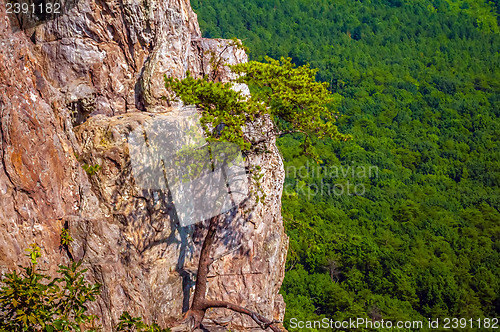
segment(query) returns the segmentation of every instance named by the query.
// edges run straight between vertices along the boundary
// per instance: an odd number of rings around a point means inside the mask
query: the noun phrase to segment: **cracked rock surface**
[[[198,226],[180,227],[176,221],[173,206],[166,193],[138,188],[131,173],[127,134],[152,117],[170,114],[173,107],[160,98],[165,94],[163,74],[182,78],[187,70],[198,76],[210,70],[206,50],[218,52],[226,47],[228,41],[203,39],[188,0],[82,0],[72,4],[61,16],[32,25],[25,25],[23,18],[6,13],[5,0],[0,1],[0,102],[0,274],[13,269],[19,264],[27,264],[23,250],[35,241],[43,248],[42,266],[54,274],[59,263],[69,263],[68,254],[59,247],[61,230],[66,224],[75,240],[69,248],[73,257],[84,261],[88,279],[102,284],[102,294],[90,309],[100,316],[105,331],[110,331],[123,310],[168,327],[187,309],[194,284],[198,256],[203,236],[203,228]],[[268,142],[267,153],[250,157],[249,164],[261,166],[264,173],[261,183],[266,196],[265,202],[256,203],[254,197],[231,219],[227,228],[220,232],[214,256],[224,256],[211,267],[208,298],[232,301],[250,308],[271,319],[283,319],[284,303],[278,292],[283,279],[287,245],[280,210],[284,173],[283,164],[274,142]],[[252,320],[222,309],[207,312],[207,325],[218,326],[217,331],[229,328],[233,331],[259,330]],[[230,64],[246,61],[246,53],[229,47],[223,55]],[[101,165],[96,174],[89,174],[81,167],[85,165]],[[223,69],[221,79],[229,78],[230,73]]]

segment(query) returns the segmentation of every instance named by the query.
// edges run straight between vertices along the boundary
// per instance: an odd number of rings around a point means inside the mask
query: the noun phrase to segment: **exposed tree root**
[[[210,265],[215,261],[210,258],[211,250],[214,242],[218,224],[223,217],[217,216],[210,219],[208,231],[203,243],[198,265],[198,270],[193,299],[191,306],[185,317],[184,322],[187,323],[192,331],[200,328],[206,312],[209,308],[223,308],[231,310],[238,313],[244,314],[250,317],[257,323],[259,327],[265,330],[269,328],[275,332],[279,332],[283,331],[277,325],[278,321],[272,321],[253,311],[246,308],[226,301],[206,300],[207,286],[207,279]]]

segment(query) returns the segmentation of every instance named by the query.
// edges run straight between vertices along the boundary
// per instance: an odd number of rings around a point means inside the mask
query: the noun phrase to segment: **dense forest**
[[[337,320],[361,317],[375,319],[400,320],[454,317],[500,317],[500,36],[498,24],[498,3],[477,0],[191,0],[206,37],[240,38],[249,48],[251,59],[291,57],[298,66],[307,63],[319,69],[317,78],[328,83],[339,99],[339,130],[354,137],[345,143],[323,140],[314,142],[321,161],[305,157],[297,136],[282,137],[279,141],[287,172],[283,200],[283,215],[290,241],[286,275],[282,290],[287,306],[285,326],[293,316],[303,321],[327,317]]]

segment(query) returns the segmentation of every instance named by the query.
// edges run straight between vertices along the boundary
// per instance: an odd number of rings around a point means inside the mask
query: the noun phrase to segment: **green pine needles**
[[[276,127],[278,135],[296,132],[300,132],[307,136],[315,135],[319,138],[329,137],[338,140],[346,140],[351,137],[339,133],[335,125],[337,112],[335,110],[340,98],[327,90],[328,84],[323,82],[317,82],[315,78],[318,69],[312,69],[307,65],[297,67],[292,63],[290,58],[281,58],[281,62],[267,57],[265,63],[254,61],[231,66],[232,71],[240,75],[236,82],[247,84],[254,88],[250,100],[251,104],[265,105],[268,113],[273,116],[276,124],[283,124]]]
[[[253,104],[247,102],[246,97],[239,92],[232,90],[232,84],[228,83],[214,82],[210,81],[205,78],[195,78],[187,71],[187,77],[181,80],[174,78],[165,77],[165,84],[167,89],[174,92],[181,99],[184,104],[195,105],[202,111],[201,125],[206,134],[207,141],[216,141],[231,142],[236,144],[246,151],[250,148],[250,143],[243,138],[243,126],[248,122],[254,121],[259,109],[255,109]],[[224,129],[220,133],[214,129],[224,125]]]
[[[194,78],[188,71],[185,79],[179,79],[165,76],[165,85],[168,91],[175,94],[184,104],[197,106],[201,112],[201,124],[209,141],[222,141],[235,143],[243,150],[249,150],[255,142],[244,135],[244,127],[256,121],[263,116],[271,116],[274,123],[273,134],[279,136],[291,133],[302,133],[304,146],[307,153],[313,153],[310,142],[312,137],[321,138],[327,137],[337,140],[346,140],[352,137],[340,133],[335,124],[338,114],[335,110],[340,98],[329,91],[326,83],[317,82],[315,78],[317,70],[311,69],[308,65],[297,67],[292,63],[290,58],[283,58],[279,61],[266,57],[265,63],[255,61],[229,66],[234,73],[239,74],[237,79],[226,83],[210,81],[208,74],[200,78]],[[233,89],[234,83],[243,83],[249,85],[253,93],[249,96]],[[223,130],[214,130],[222,126]]]

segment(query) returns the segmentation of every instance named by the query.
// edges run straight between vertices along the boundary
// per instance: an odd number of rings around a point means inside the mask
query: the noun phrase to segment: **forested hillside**
[[[332,90],[340,95],[339,131],[353,136],[353,140],[346,142],[315,141],[321,161],[317,163],[304,155],[295,137],[284,137],[279,141],[286,164],[287,172],[283,202],[283,212],[290,242],[286,276],[282,291],[287,304],[286,325],[292,316],[306,321],[326,316],[339,320],[351,317],[367,317],[390,320],[422,319],[430,317],[494,317],[500,315],[500,38],[495,4],[476,0],[273,0],[191,0],[204,33],[208,37],[240,38],[250,49],[252,59],[261,59],[266,55],[291,57],[296,64],[310,63],[312,67],[319,68],[318,78],[329,83]]]

